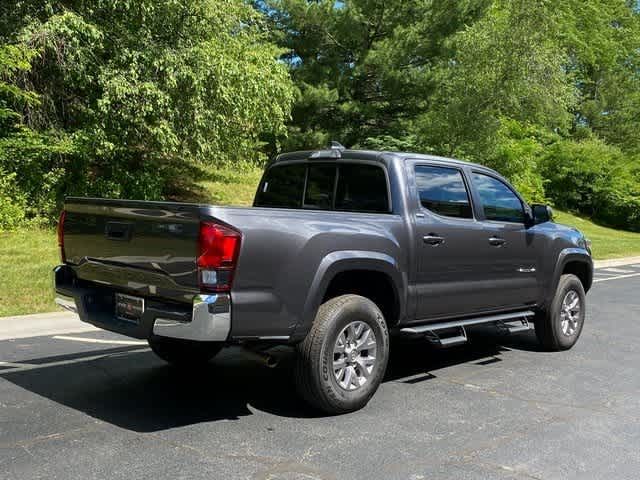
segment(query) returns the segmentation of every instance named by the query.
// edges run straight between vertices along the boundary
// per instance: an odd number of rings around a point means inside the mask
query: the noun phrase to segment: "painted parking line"
[[[100,344],[128,345],[147,345],[147,342],[143,341],[127,340],[110,340],[100,339],[81,337],[71,336],[57,335],[52,337],[52,339],[73,341],[89,343]]]
[[[24,366],[25,364],[16,363],[14,362],[10,362],[0,361],[0,367],[7,368],[16,368]]]
[[[635,273],[635,270],[624,269],[618,268],[606,268],[601,270],[598,272],[607,273],[624,274]]]
[[[636,277],[640,276],[640,271],[639,273],[635,273],[626,275],[621,275],[613,277],[595,279],[592,283],[596,283],[603,282],[613,280],[629,278]]]
[[[39,364],[33,364],[10,362],[4,362],[0,361],[0,365],[7,366],[10,368],[3,369],[0,373],[1,376],[10,373],[19,372],[29,370],[37,370],[45,368],[55,367],[85,362],[89,362],[103,358],[118,355],[127,355],[137,353],[141,353],[149,351],[148,347],[139,349],[129,350],[128,351],[115,353],[104,353],[90,356]]]

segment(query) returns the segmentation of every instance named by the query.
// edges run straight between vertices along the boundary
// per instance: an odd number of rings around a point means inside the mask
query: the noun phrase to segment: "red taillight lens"
[[[60,253],[61,261],[64,263],[66,260],[64,245],[64,224],[66,216],[66,211],[62,210],[60,214],[58,223],[57,227],[57,231],[58,245],[60,249]]]
[[[199,233],[199,254],[197,262],[200,286],[204,290],[215,292],[224,292],[229,291],[240,248],[241,234],[235,230],[218,224],[201,222]]]

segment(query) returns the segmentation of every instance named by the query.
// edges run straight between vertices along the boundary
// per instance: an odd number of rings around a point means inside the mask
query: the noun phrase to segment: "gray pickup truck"
[[[589,243],[579,231],[552,222],[548,206],[527,204],[505,179],[486,167],[445,158],[418,154],[348,150],[337,146],[323,150],[289,153],[278,156],[266,168],[251,209],[180,203],[80,198],[67,198],[58,226],[62,264],[54,270],[57,303],[95,326],[148,341],[154,353],[168,362],[188,367],[208,361],[226,345],[239,345],[270,363],[269,348],[287,344],[296,347],[295,382],[304,400],[327,413],[342,413],[362,408],[374,394],[384,375],[389,355],[390,335],[417,337],[443,347],[466,343],[468,327],[489,323],[511,332],[533,328],[542,346],[550,350],[570,349],[580,336],[585,316],[585,295],[592,283],[593,268]]]

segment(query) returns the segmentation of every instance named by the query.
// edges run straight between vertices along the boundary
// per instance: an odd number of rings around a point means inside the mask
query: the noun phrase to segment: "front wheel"
[[[338,414],[354,411],[364,407],[376,391],[382,380],[386,369],[389,353],[389,336],[387,326],[380,310],[371,300],[357,295],[345,295],[329,300],[320,307],[310,331],[305,340],[298,345],[295,369],[295,378],[298,391],[307,402],[325,413]]]
[[[585,293],[582,283],[575,275],[567,274],[561,276],[554,298],[546,311],[539,313],[535,321],[535,332],[540,343],[545,350],[556,351],[570,349],[577,341],[583,328],[585,316]]]
[[[198,366],[206,363],[214,357],[224,346],[218,342],[203,342],[163,337],[152,335],[148,340],[149,345],[153,352],[159,357],[170,364],[183,367]]]

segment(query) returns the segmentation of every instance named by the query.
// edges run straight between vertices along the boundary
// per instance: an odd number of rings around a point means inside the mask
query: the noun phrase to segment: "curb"
[[[633,264],[640,264],[640,256],[636,256],[634,257],[630,257],[613,259],[603,260],[595,260],[594,263],[595,269],[621,266]]]
[[[0,321],[16,321],[16,322],[33,320],[34,321],[50,319],[51,320],[59,320],[63,321],[68,320],[73,320],[78,318],[78,315],[74,313],[66,311],[62,311],[58,307],[58,309],[47,312],[33,314],[15,315],[0,317]]]
[[[56,335],[72,333],[80,333],[99,330],[97,328],[80,320],[77,315],[69,312],[52,312],[50,313],[44,313],[28,315],[5,317],[0,317],[0,341],[51,335]]]

